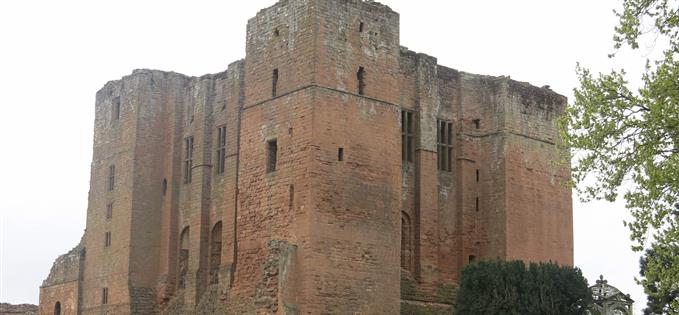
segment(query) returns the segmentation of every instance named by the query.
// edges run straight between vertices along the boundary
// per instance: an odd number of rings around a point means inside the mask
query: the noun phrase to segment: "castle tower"
[[[400,224],[400,157],[396,148],[400,139],[397,77],[399,52],[398,15],[383,5],[363,1],[292,0],[280,2],[262,11],[248,23],[247,52],[245,63],[245,99],[241,123],[241,164],[239,169],[238,248],[239,265],[260,265],[276,251],[291,256],[283,263],[288,273],[279,285],[283,292],[260,298],[254,283],[280,281],[254,278],[249,269],[236,269],[234,295],[246,300],[254,294],[257,299],[267,298],[278,302],[270,305],[293,305],[307,313],[398,313],[400,269],[398,259]],[[273,312],[270,308],[257,311]]]

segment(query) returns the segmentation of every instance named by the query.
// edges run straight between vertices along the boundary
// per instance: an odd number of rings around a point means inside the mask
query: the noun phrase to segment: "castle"
[[[568,167],[558,163],[556,119],[565,109],[566,98],[552,91],[509,79],[460,72],[437,64],[436,58],[411,51],[399,44],[399,15],[386,6],[369,0],[281,0],[248,21],[246,56],[221,73],[197,77],[152,70],[135,70],[131,75],[108,83],[96,94],[93,156],[86,231],[78,247],[58,258],[40,290],[40,314],[434,314],[452,310],[460,269],[474,260],[515,259],[573,264],[572,192],[563,184],[570,176]]]

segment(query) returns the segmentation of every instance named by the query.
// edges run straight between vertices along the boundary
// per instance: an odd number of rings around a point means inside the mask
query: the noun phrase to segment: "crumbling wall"
[[[75,314],[79,311],[80,297],[80,283],[86,252],[82,239],[79,244],[67,253],[58,257],[55,261],[47,278],[44,280],[40,289],[40,314],[52,314],[58,302],[62,314]]]
[[[37,315],[39,310],[37,305],[30,304],[26,304],[14,305],[7,303],[0,303],[0,314],[5,315]]]

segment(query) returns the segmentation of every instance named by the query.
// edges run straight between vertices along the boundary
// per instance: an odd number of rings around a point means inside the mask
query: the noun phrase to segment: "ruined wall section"
[[[137,130],[140,85],[146,84],[140,76],[132,74],[121,79],[107,83],[97,94],[95,112],[94,145],[87,218],[87,231],[85,235],[85,245],[87,249],[82,287],[81,310],[84,314],[107,312],[116,312],[125,313],[130,312],[129,305],[130,301],[129,280],[131,248],[132,202],[134,179],[134,152]],[[108,288],[107,304],[104,304],[103,288]]]
[[[290,301],[291,306],[282,301],[282,289],[294,290],[294,275],[290,275],[289,282],[278,281],[279,275],[264,266],[275,262],[267,261],[267,257],[278,257],[270,251],[289,250],[270,245],[280,243],[302,247],[308,240],[308,213],[311,208],[309,202],[309,161],[311,145],[311,126],[313,97],[309,88],[278,97],[262,104],[246,105],[241,115],[240,165],[238,171],[238,208],[236,270],[233,286],[226,305],[235,313],[261,312],[274,313],[286,307],[294,308],[295,301]],[[273,142],[276,144],[275,169],[267,167],[271,163]]]
[[[316,64],[317,28],[317,0],[286,0],[280,1],[270,7],[262,10],[254,17],[248,21],[247,32],[245,74],[247,81],[245,85],[245,95],[246,105],[252,105],[261,103],[271,99],[273,94],[278,96],[295,91],[313,84]],[[276,69],[276,80],[273,76]],[[274,80],[276,87],[274,92]]]
[[[180,74],[149,70],[137,70],[133,73],[140,81],[136,98],[138,135],[135,142],[134,155],[134,172],[136,176],[133,184],[131,232],[130,277],[130,286],[131,312],[151,314],[158,311],[156,307],[157,295],[156,286],[160,277],[161,237],[164,196],[165,164],[172,147],[170,132],[173,128],[168,119],[174,115],[174,106],[178,97],[189,78]]]
[[[52,314],[58,302],[62,314],[76,314],[79,309],[80,284],[83,260],[85,259],[85,250],[82,240],[79,244],[66,254],[61,256],[56,259],[47,278],[43,282],[40,288],[39,314]]]
[[[237,228],[237,178],[239,155],[240,114],[244,99],[244,63],[242,60],[230,64],[227,71],[215,77],[214,88],[214,96],[211,116],[213,117],[212,137],[213,172],[211,188],[209,217],[210,227],[208,285],[218,284],[218,292],[220,297],[226,294],[233,280],[233,274],[236,262],[236,240],[235,235]],[[226,128],[225,145],[224,168],[222,172],[218,172],[217,166],[218,162],[219,138],[218,128]],[[222,230],[221,235],[212,234],[220,232],[214,229],[218,223],[221,223]],[[221,249],[216,248],[218,240],[221,244]],[[218,265],[217,270],[213,270],[214,265]]]
[[[363,67],[363,94],[368,97],[398,105],[399,97],[398,88],[400,48],[399,41],[400,27],[398,14],[385,5],[372,1],[352,0],[344,1],[316,0],[317,5],[317,38],[314,42],[317,60],[314,81],[317,85],[359,95],[358,71]]]
[[[309,228],[312,236],[310,246],[301,246],[299,254],[308,258],[303,264],[303,291],[300,295],[307,299],[300,310],[305,313],[338,313],[394,314],[398,312],[400,269],[399,264],[400,222],[400,193],[401,179],[400,156],[393,152],[399,142],[399,108],[394,105],[318,87],[315,92],[313,128],[313,162],[310,168],[312,183],[312,214]]]
[[[301,272],[300,313],[398,313],[400,271],[398,250],[400,230],[400,156],[394,152],[400,138],[398,96],[399,16],[386,6],[370,1],[337,1],[319,0],[317,14],[317,38],[315,43],[318,63],[315,70],[316,85],[313,89],[312,156],[309,167],[311,182],[311,210],[309,220],[310,242],[299,246],[298,255],[307,257],[298,268]]]
[[[458,72],[460,95],[459,100],[459,122],[460,154],[457,158],[460,167],[464,167],[464,173],[459,178],[459,182],[462,187],[458,200],[462,205],[460,231],[464,236],[460,249],[458,260],[458,268],[462,268],[473,259],[493,259],[505,257],[506,238],[505,233],[505,204],[504,139],[501,135],[505,121],[503,107],[505,92],[502,84],[503,78]]]
[[[506,141],[507,221],[507,259],[522,259],[530,261],[552,261],[567,265],[573,265],[573,228],[571,191],[565,184],[570,175],[570,168],[558,163],[560,155],[556,146],[558,135],[555,121],[563,112],[567,102],[566,98],[552,91],[548,87],[538,88],[522,82],[507,81],[508,98],[505,108],[507,118],[506,129]]]

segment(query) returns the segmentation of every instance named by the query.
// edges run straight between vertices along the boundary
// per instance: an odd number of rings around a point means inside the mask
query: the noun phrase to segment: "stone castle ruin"
[[[40,290],[40,314],[434,314],[451,310],[461,269],[472,261],[498,258],[573,264],[572,192],[562,184],[569,178],[569,167],[558,164],[556,119],[565,109],[566,99],[550,90],[509,79],[465,73],[436,64],[436,58],[408,50],[399,43],[399,15],[386,6],[369,0],[282,0],[248,20],[246,58],[231,63],[225,72],[198,77],[153,70],[136,70],[130,75],[108,83],[96,94],[93,156],[86,231],[78,247],[58,258]]]

